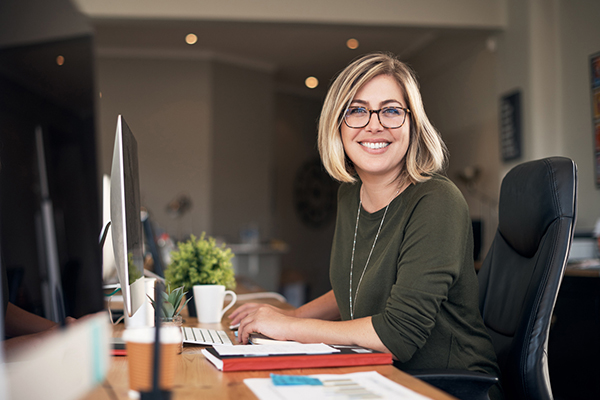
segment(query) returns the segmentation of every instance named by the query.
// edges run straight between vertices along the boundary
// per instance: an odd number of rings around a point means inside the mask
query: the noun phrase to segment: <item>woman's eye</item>
[[[348,111],[348,115],[352,115],[357,116],[362,115],[367,113],[367,110],[364,108],[356,107],[358,108],[349,108]]]
[[[391,107],[389,108],[384,108],[382,111],[382,113],[386,116],[393,117],[398,116],[401,114],[401,110],[399,108]]]

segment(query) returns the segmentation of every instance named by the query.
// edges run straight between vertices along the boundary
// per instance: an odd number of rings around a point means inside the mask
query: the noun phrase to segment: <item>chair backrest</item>
[[[493,341],[502,375],[501,380],[507,399],[552,399],[547,360],[547,345],[551,318],[570,249],[576,217],[577,171],[575,163],[568,158],[553,157],[524,163],[513,168],[503,179],[500,193],[498,229],[490,249],[479,272],[480,298],[480,308],[484,321]]]

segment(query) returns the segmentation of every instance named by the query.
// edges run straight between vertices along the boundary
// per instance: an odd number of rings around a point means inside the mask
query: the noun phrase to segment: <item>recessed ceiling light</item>
[[[186,36],[185,40],[187,44],[192,45],[196,43],[198,39],[197,35],[191,33],[187,35]]]
[[[306,77],[305,84],[308,88],[313,89],[317,87],[319,83],[318,79],[315,77],[311,76],[307,78]]]
[[[346,45],[348,48],[353,50],[358,48],[359,47],[359,43],[357,39],[353,38],[351,38],[347,40]]]
[[[57,56],[56,61],[57,65],[62,66],[64,64],[65,60],[65,59],[62,55],[58,55],[60,56]]]

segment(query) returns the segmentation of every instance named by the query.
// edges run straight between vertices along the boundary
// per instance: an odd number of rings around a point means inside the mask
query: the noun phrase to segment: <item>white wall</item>
[[[212,184],[211,188],[212,204],[211,209],[213,234],[222,237],[231,243],[239,242],[241,229],[257,228],[262,239],[268,240],[272,239],[273,201],[273,166],[272,159],[274,152],[273,140],[274,104],[273,78],[270,72],[251,69],[220,62],[213,64],[213,77],[211,98],[213,113],[213,128],[211,132],[212,150]]]
[[[600,218],[600,190],[595,187],[594,164],[594,151],[589,59],[590,55],[600,52],[600,2],[593,0],[561,0],[558,9],[560,34],[558,39],[561,55],[558,65],[561,86],[559,94],[559,122],[563,154],[574,159],[578,163],[579,183],[579,212],[577,226],[578,230],[587,231],[593,229],[596,219]]]
[[[207,61],[190,60],[114,57],[100,55],[97,60],[98,88],[102,95],[99,104],[99,124],[98,147],[101,173],[110,174],[117,115],[122,114],[136,137],[138,144],[141,198],[143,206],[147,207],[155,221],[177,239],[211,228],[211,208],[210,199],[212,154],[210,148],[212,119],[211,86],[211,67]],[[181,219],[173,219],[166,212],[166,204],[182,193],[190,196],[193,204],[192,210]]]
[[[99,102],[99,157],[101,164],[101,173],[110,174],[117,114],[122,114],[136,137],[138,145],[142,205],[148,208],[154,221],[177,240],[185,239],[191,234],[198,236],[203,232],[234,242],[239,241],[240,230],[255,224],[265,240],[272,236],[273,178],[272,151],[273,133],[273,79],[270,72],[204,59],[179,59],[178,57],[100,53],[98,59],[98,87],[102,96]],[[187,195],[192,201],[191,211],[176,219],[166,211],[167,203],[181,195]]]
[[[513,167],[524,160],[533,159],[531,135],[527,134],[532,130],[530,101],[531,97],[530,83],[529,79],[531,46],[529,39],[529,14],[528,1],[508,0],[508,14],[506,30],[498,34],[497,39],[498,59],[496,81],[497,89],[496,102],[503,96],[518,90],[521,91],[522,113],[522,130],[523,134],[522,143],[523,159],[501,164],[498,172],[501,177]]]
[[[507,30],[498,37],[498,96],[519,87],[523,94],[523,157],[519,160],[501,165],[501,176],[517,163],[529,160],[556,155],[570,157],[577,163],[579,175],[578,219],[576,229],[580,231],[590,231],[600,216],[600,194],[594,186],[593,163],[594,152],[592,139],[589,66],[589,55],[600,50],[600,28],[597,21],[600,14],[600,3],[590,0],[527,0],[508,0],[508,11]]]

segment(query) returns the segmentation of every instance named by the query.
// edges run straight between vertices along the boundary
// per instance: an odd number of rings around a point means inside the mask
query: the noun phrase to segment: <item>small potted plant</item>
[[[154,299],[149,296],[148,297],[155,311],[158,310],[159,316],[162,322],[161,326],[173,326],[181,329],[183,320],[180,312],[191,299],[191,296],[184,302],[182,303],[187,293],[182,286],[172,290],[170,285],[168,282],[165,290],[159,292],[159,299]],[[181,353],[183,349],[183,342],[180,343],[178,353]]]
[[[230,248],[226,248],[225,244],[218,245],[215,239],[203,233],[199,239],[193,235],[185,242],[178,242],[178,249],[171,253],[171,263],[165,271],[165,277],[172,285],[183,286],[184,290],[194,292],[195,301],[188,304],[188,311],[191,316],[195,316],[199,298],[195,293],[201,289],[194,287],[204,286],[222,286],[222,291],[226,291],[231,294],[236,285],[232,261],[231,260],[234,256]]]
[[[154,309],[158,308],[159,316],[163,322],[177,322],[181,323],[182,319],[180,312],[191,299],[189,296],[186,301],[182,304],[182,302],[187,293],[188,292],[184,292],[184,287],[182,286],[172,290],[171,289],[170,283],[168,283],[165,291],[159,292],[161,298],[157,300],[148,296]]]

